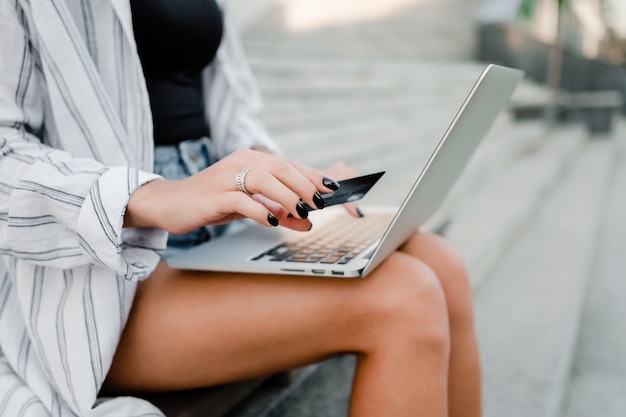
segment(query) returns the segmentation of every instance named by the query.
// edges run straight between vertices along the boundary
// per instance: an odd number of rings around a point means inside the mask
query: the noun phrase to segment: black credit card
[[[364,197],[371,188],[383,175],[385,171],[375,173],[343,180],[339,181],[340,187],[338,190],[321,194],[326,206],[330,206],[359,200]],[[305,206],[308,211],[313,210],[305,202]]]

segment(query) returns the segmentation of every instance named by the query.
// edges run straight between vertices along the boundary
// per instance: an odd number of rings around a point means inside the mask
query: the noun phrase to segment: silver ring
[[[249,168],[244,168],[240,170],[237,173],[235,181],[236,189],[241,192],[245,194],[249,195],[251,194],[247,189],[245,186],[245,178],[247,174],[250,170]]]

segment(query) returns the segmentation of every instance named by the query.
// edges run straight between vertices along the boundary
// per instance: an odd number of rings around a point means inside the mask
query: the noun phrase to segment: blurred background
[[[341,159],[364,173],[384,169],[388,172],[370,194],[396,204],[424,164],[486,63],[498,63],[523,69],[527,76],[491,130],[444,206],[427,227],[446,236],[464,252],[472,277],[484,374],[484,416],[564,417],[626,415],[626,290],[626,220],[626,125],[624,121],[626,82],[626,3],[622,0],[232,0],[250,62],[266,101],[263,117],[275,139],[291,158],[320,168]],[[295,372],[283,385],[264,387],[229,415],[233,416],[345,416],[353,358],[342,357]]]

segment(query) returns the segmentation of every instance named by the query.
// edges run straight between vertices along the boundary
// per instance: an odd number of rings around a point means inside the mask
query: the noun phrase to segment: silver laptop
[[[311,232],[297,232],[284,228],[269,228],[253,222],[241,231],[208,242],[168,257],[167,262],[171,267],[184,269],[340,277],[364,277],[404,242],[435,213],[464,169],[471,156],[512,94],[515,87],[523,76],[522,71],[490,64],[482,73],[421,172],[416,174],[417,178],[400,207],[361,208],[366,215],[362,218],[354,218],[337,206],[311,212],[309,217],[314,225]]]

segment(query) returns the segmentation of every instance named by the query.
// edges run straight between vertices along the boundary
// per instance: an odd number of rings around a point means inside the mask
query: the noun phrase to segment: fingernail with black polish
[[[328,188],[332,190],[336,190],[340,188],[340,184],[336,181],[330,178],[326,177],[324,177],[322,181],[323,185]]]
[[[301,201],[299,201],[296,206],[296,210],[299,216],[303,219],[307,218],[308,216],[308,212],[304,206],[303,202]]]
[[[309,227],[307,231],[310,231],[312,229],[313,225],[310,221],[309,226]]]
[[[319,193],[317,192],[316,192],[313,197],[313,201],[315,205],[318,209],[322,209],[325,207],[325,203],[323,199]]]
[[[364,217],[364,215],[362,211],[361,211],[357,206],[355,210],[357,214],[360,217]]]
[[[279,221],[278,220],[275,216],[270,213],[269,213],[267,217],[267,220],[269,224],[275,227],[279,225]]]

